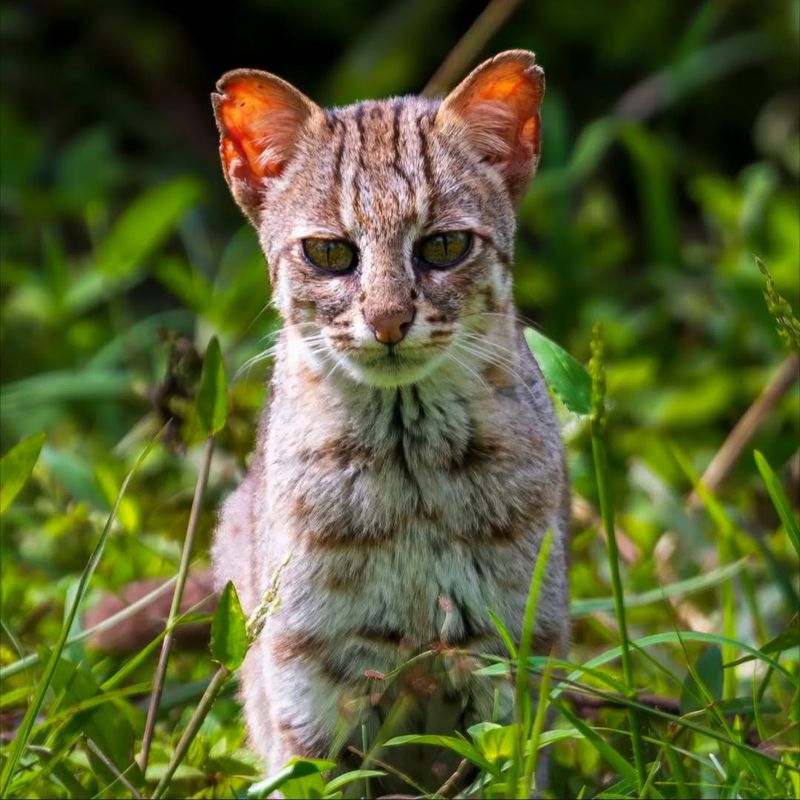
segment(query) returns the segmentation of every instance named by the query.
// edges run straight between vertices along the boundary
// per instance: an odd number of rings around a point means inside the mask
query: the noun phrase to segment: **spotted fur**
[[[364,721],[375,736],[391,705],[403,697],[405,730],[450,730],[490,716],[494,686],[471,673],[472,662],[455,657],[453,648],[479,653],[504,652],[487,610],[495,611],[519,639],[529,582],[543,535],[549,528],[555,535],[536,624],[536,648],[564,653],[568,640],[567,558],[568,486],[560,437],[544,382],[518,328],[511,294],[515,207],[538,161],[539,105],[545,84],[531,53],[511,50],[482,65],[443,101],[408,96],[323,111],[288,84],[268,74],[243,69],[224,76],[214,97],[225,172],[236,200],[254,224],[268,262],[274,303],[284,318],[266,410],[249,474],[222,509],[212,555],[218,586],[232,578],[250,612],[287,555],[292,555],[280,581],[281,604],[245,661],[241,690],[252,744],[275,773],[291,755],[323,756],[343,747]],[[423,269],[414,259],[415,241],[443,229],[471,231],[472,249],[460,265],[446,270]],[[302,254],[305,237],[345,238],[358,249],[358,265],[352,273],[332,276],[314,267]],[[388,689],[378,678],[432,645],[443,653],[438,669],[427,669]],[[378,341],[366,320],[394,312],[414,315],[405,339],[390,348]]]

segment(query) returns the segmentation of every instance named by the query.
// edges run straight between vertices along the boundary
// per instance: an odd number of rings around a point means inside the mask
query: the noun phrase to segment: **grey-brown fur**
[[[518,640],[529,583],[543,534],[550,528],[555,535],[536,623],[536,649],[564,653],[568,644],[567,535],[569,495],[562,445],[545,384],[518,330],[511,290],[515,207],[538,160],[538,110],[544,79],[527,51],[510,51],[483,65],[443,102],[411,96],[323,111],[287,84],[265,73],[238,71],[222,78],[215,100],[225,170],[235,197],[256,227],[270,270],[274,303],[284,318],[266,410],[249,474],[222,509],[212,555],[216,585],[234,580],[247,612],[252,610],[286,556],[292,556],[280,581],[281,605],[248,655],[243,672],[242,695],[251,743],[274,774],[291,755],[323,756],[350,740],[359,742],[362,721],[374,738],[392,701],[407,704],[403,730],[445,730],[490,717],[493,685],[476,677],[454,649],[482,653],[505,652],[487,611],[495,610]],[[414,241],[441,229],[472,231],[472,251],[460,265],[448,270],[423,270],[413,260]],[[345,238],[359,249],[359,265],[351,275],[321,274],[302,254],[303,237]],[[377,341],[366,322],[372,315],[410,312],[415,316],[404,340],[391,348]],[[388,688],[378,677],[432,646],[445,652],[431,665]],[[404,764],[433,789],[428,763]],[[259,146],[268,150],[259,162],[251,159]],[[248,152],[237,142],[255,142]]]

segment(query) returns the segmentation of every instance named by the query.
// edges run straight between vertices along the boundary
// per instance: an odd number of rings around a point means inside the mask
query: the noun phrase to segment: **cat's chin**
[[[443,353],[438,353],[432,356],[428,354],[424,357],[413,357],[409,354],[387,355],[365,359],[349,357],[339,362],[356,382],[378,388],[393,388],[417,383],[429,376],[443,360]]]

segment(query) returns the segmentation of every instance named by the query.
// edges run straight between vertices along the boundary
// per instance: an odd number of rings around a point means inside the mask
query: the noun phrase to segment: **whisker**
[[[445,357],[448,357],[458,365],[470,373],[480,381],[486,389],[490,389],[489,385],[483,376],[475,369],[460,359],[456,357],[453,351],[459,343],[454,341],[454,345],[445,352]]]
[[[238,381],[244,372],[248,372],[257,364],[273,357],[281,351],[286,345],[285,339],[279,339],[276,343],[254,355],[245,361],[234,374],[233,381]],[[305,343],[309,346],[325,341],[325,336],[321,333],[315,334],[303,337]],[[312,323],[300,323],[286,326],[286,328],[292,328],[301,325],[314,324]]]
[[[479,317],[497,317],[505,319],[513,318],[522,325],[534,328],[538,330],[542,330],[542,324],[522,315],[519,311],[511,312],[501,312],[479,311],[470,313],[459,317],[459,321],[470,318]]]
[[[457,344],[462,346],[466,352],[479,356],[483,356],[485,360],[484,363],[490,364],[507,370],[515,377],[518,383],[528,391],[532,398],[536,399],[533,389],[516,368],[504,360],[502,361],[495,360],[493,354],[489,353],[481,348],[473,342],[456,341],[453,345]]]
[[[466,331],[462,336],[462,340],[469,342],[478,351],[490,357],[497,357],[508,363],[509,367],[514,368],[518,366],[518,351],[506,347],[485,337],[480,336]]]

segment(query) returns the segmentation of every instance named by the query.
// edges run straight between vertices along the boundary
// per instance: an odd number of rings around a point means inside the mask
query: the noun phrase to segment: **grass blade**
[[[624,596],[619,566],[619,556],[616,538],[613,507],[610,499],[606,445],[606,387],[602,325],[595,323],[591,345],[592,355],[589,369],[592,381],[592,400],[591,439],[601,516],[606,534],[607,553],[612,583],[616,617],[619,629],[624,680],[629,694],[633,695],[635,688],[628,635]],[[646,781],[644,754],[638,715],[630,708],[629,713],[634,758],[640,793]]]
[[[792,512],[791,507],[780,482],[761,452],[755,450],[753,456],[776,511],[796,552],[800,558],[800,527]]]

